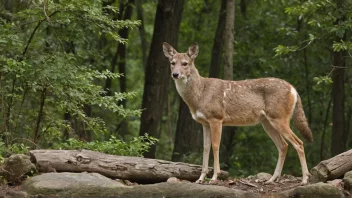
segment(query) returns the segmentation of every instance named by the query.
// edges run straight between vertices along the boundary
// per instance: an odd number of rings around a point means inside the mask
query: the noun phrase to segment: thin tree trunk
[[[234,34],[235,6],[235,0],[227,0],[226,9],[226,14],[225,31],[224,40],[225,44],[225,48],[224,69],[224,79],[227,80],[233,80],[233,62],[234,42]]]
[[[226,0],[222,0],[220,9],[219,13],[219,17],[216,31],[215,36],[213,42],[212,52],[210,69],[209,73],[209,77],[214,78],[219,78],[220,76],[221,65],[222,57],[222,51],[224,42],[223,42],[225,26],[226,16]]]
[[[7,145],[9,144],[10,128],[10,122],[12,111],[13,100],[15,88],[15,86],[17,79],[15,76],[13,80],[12,80],[11,97],[9,98],[9,102],[6,104],[8,105],[7,108],[4,119],[4,127],[5,131],[3,132],[7,133],[3,135],[5,135],[5,145]]]
[[[71,114],[69,112],[65,112],[64,115],[64,120],[70,123],[70,125],[72,125],[71,120]],[[69,131],[66,127],[63,133],[63,138],[64,140],[68,140],[69,138]]]
[[[305,47],[303,50],[304,58],[305,72],[306,88],[307,92],[308,112],[308,123],[310,126],[312,119],[312,110],[310,96],[310,90],[312,86],[310,86],[308,65],[307,56],[307,50]]]
[[[146,35],[145,31],[144,22],[143,12],[142,5],[143,0],[136,0],[136,3],[137,19],[141,21],[141,25],[139,26],[138,27],[140,35],[141,44],[142,52],[143,68],[145,71],[145,69],[147,62],[147,58],[148,50],[147,48],[148,44],[146,39]]]
[[[332,87],[333,107],[332,121],[333,121],[332,131],[331,146],[331,152],[332,156],[334,156],[345,151],[346,147],[346,139],[344,139],[344,131],[345,119],[344,112],[345,108],[344,101],[344,84],[345,68],[346,66],[344,58],[346,54],[345,51],[340,51],[338,52],[333,52],[333,66],[332,77],[333,83]],[[340,42],[341,39],[346,41],[346,35],[344,35],[343,38],[337,37],[336,41]],[[337,23],[343,22],[339,19],[335,22]]]
[[[0,91],[1,89],[0,94],[1,94],[0,98],[1,108],[1,112],[3,119],[2,133],[1,136],[2,140],[5,144],[6,147],[7,145],[6,136],[5,132],[7,131],[6,124],[5,113],[4,109],[5,111],[5,104],[4,95],[3,90],[4,92],[3,81],[2,73],[0,70]]]
[[[117,64],[119,53],[120,48],[120,44],[118,42],[116,48],[116,49],[110,65],[110,71],[111,73],[115,73],[115,69]],[[105,82],[104,90],[106,91],[105,95],[110,96],[111,96],[112,92],[111,90],[112,86],[112,80],[111,78],[107,78]],[[113,14],[113,19],[116,20],[122,20],[123,14],[125,9],[125,5],[124,3],[120,3],[119,9],[119,13],[114,15]],[[114,1],[106,2],[103,1],[103,6],[111,5]],[[108,11],[103,9],[103,11],[108,12]],[[120,37],[121,36],[120,34],[120,30],[119,33]]]
[[[120,73],[124,74],[125,75],[119,78],[120,92],[124,93],[127,92],[126,83],[126,45],[124,44],[119,43],[118,46],[118,55],[119,59],[118,64],[119,73]],[[130,20],[132,15],[133,10],[133,6],[134,0],[129,0],[127,3],[125,12],[123,18],[123,20]],[[124,137],[128,134],[127,120],[123,119],[120,124],[119,133],[122,137]],[[119,31],[119,35],[123,38],[128,39],[129,32],[127,27]],[[123,101],[119,101],[119,104],[123,106],[123,108],[126,108],[126,100],[121,100]]]
[[[332,96],[329,101],[328,106],[326,110],[325,118],[324,123],[323,133],[322,134],[321,139],[320,156],[320,160],[323,160],[324,158],[324,156],[323,156],[325,145],[324,147],[325,142],[325,138],[326,130],[328,123],[329,113],[332,101]]]
[[[178,34],[183,8],[184,0],[159,0],[158,2],[154,26],[154,31],[150,48],[146,69],[143,98],[142,105],[142,109],[146,109],[142,112],[140,130],[139,134],[143,135],[148,132],[152,136],[159,138],[160,136],[160,127],[163,109],[165,104],[166,104],[169,84],[170,72],[168,60],[164,56],[162,50],[162,43],[167,42],[174,46],[177,46]],[[155,146],[152,146],[149,151],[144,154],[145,157],[154,158],[155,156]]]
[[[44,87],[41,93],[40,106],[38,113],[36,124],[34,131],[34,135],[33,142],[36,143],[39,139],[39,133],[40,123],[41,123],[44,112],[44,108],[46,96],[47,89],[48,88]]]
[[[81,130],[83,131],[79,134],[81,135],[80,139],[83,139],[88,142],[92,141],[92,132],[91,130],[87,130],[86,125],[86,123],[84,122],[82,122],[82,126],[83,126]],[[84,104],[84,109],[83,109],[85,114],[86,114],[87,117],[91,117],[92,115],[92,107],[89,105]]]
[[[175,137],[175,143],[172,156],[172,161],[184,161],[183,157],[188,154],[193,153],[200,153],[201,149],[203,145],[202,136],[203,136],[201,123],[200,124],[193,120],[189,109],[185,102],[180,98],[179,111],[176,130]],[[226,12],[226,0],[222,0],[222,1],[219,13],[219,18],[217,27],[213,43],[209,77],[219,78],[221,67],[223,40],[224,32],[225,28]]]
[[[224,37],[225,48],[224,67],[224,79],[227,80],[233,80],[233,64],[234,42],[234,36],[235,4],[235,0],[227,0],[226,7],[226,17]],[[223,162],[228,166],[224,167],[226,169],[228,168],[230,163],[229,161],[231,153],[232,148],[233,138],[235,134],[236,128],[234,127],[223,127],[222,141],[221,143],[220,158],[221,156]]]
[[[186,103],[180,98],[180,102],[179,111],[176,130],[175,139],[175,143],[172,156],[172,161],[184,161],[184,156],[193,153],[201,153],[202,143],[202,125],[193,120],[189,109]]]

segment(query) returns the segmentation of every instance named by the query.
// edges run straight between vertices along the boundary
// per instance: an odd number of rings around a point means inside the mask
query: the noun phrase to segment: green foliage
[[[30,148],[22,143],[14,143],[10,145],[7,148],[4,142],[0,141],[0,164],[4,163],[5,157],[7,157],[11,155],[12,154],[27,154]]]
[[[145,134],[145,136],[133,137],[132,141],[126,142],[118,139],[114,136],[111,136],[109,140],[100,142],[100,141],[85,142],[72,138],[68,139],[66,142],[55,145],[54,148],[59,149],[86,149],[100,152],[108,154],[128,156],[143,156],[143,153],[147,151],[151,146],[155,144],[158,140],[152,137]]]
[[[331,78],[332,77],[326,76],[320,76],[318,77],[314,77],[313,80],[316,84],[313,87],[313,88],[315,91],[319,91],[324,93],[324,92],[326,93],[329,89],[330,91],[331,85],[333,82]]]
[[[3,53],[0,56],[0,94],[2,101],[2,113],[0,119],[3,139],[7,145],[13,138],[20,137],[30,138],[35,142],[40,141],[44,145],[49,145],[51,140],[60,141],[63,131],[68,131],[74,136],[87,131],[99,135],[108,133],[104,117],[96,117],[88,114],[84,107],[88,106],[95,110],[104,111],[107,116],[117,115],[121,117],[136,116],[140,115],[140,110],[132,110],[123,108],[119,102],[133,97],[137,94],[133,92],[124,93],[112,92],[112,95],[107,95],[102,83],[108,78],[114,79],[121,78],[123,74],[112,73],[105,67],[110,63],[103,60],[107,50],[100,50],[100,40],[106,40],[110,42],[127,44],[127,40],[120,37],[117,33],[119,29],[136,27],[141,22],[128,20],[114,20],[102,10],[110,10],[117,14],[117,8],[113,6],[102,7],[103,1],[68,0],[58,1],[50,0],[48,1],[33,1],[26,7],[22,7],[18,11],[11,13],[11,20],[0,19],[0,49]],[[64,119],[64,115],[69,115],[71,120]]]

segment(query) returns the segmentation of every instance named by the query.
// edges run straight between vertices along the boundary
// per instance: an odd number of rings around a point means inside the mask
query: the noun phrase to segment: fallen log
[[[30,150],[31,160],[36,166],[39,172],[94,172],[99,173],[107,177],[133,181],[139,183],[154,183],[167,181],[168,178],[173,177],[184,180],[195,181],[199,178],[202,168],[198,165],[177,162],[173,162],[162,160],[137,157],[122,156],[110,155],[98,152],[87,150]],[[220,175],[221,180],[228,177],[228,173],[226,171],[222,171]],[[213,172],[211,168],[209,172]]]
[[[332,158],[322,161],[315,167],[311,169],[311,175],[310,179],[311,183],[324,182],[342,177],[345,173],[351,170],[352,170],[352,149],[351,149]]]

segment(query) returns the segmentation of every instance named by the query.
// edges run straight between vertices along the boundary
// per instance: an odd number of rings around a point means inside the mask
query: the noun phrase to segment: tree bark
[[[226,17],[224,37],[225,47],[224,69],[224,79],[227,80],[233,80],[233,62],[234,42],[234,34],[235,6],[235,0],[227,0],[226,9]]]
[[[224,80],[233,80],[233,64],[234,42],[234,36],[235,4],[235,0],[226,0],[226,16],[224,36],[225,49],[224,64]],[[229,160],[231,154],[233,139],[236,129],[235,127],[223,127],[223,131],[220,152],[220,157],[222,158],[222,162],[227,166],[222,168],[228,169],[230,162]]]
[[[45,87],[43,87],[43,89],[41,93],[40,106],[38,113],[37,119],[35,127],[34,132],[33,142],[36,144],[40,137],[39,134],[40,123],[41,123],[44,112],[44,108],[46,96],[47,88]]]
[[[333,66],[332,77],[333,83],[332,87],[333,109],[332,120],[333,124],[332,128],[331,149],[331,155],[333,156],[343,152],[346,150],[346,144],[347,140],[344,137],[344,132],[345,118],[344,114],[345,108],[344,102],[345,98],[344,93],[344,83],[345,68],[346,66],[344,58],[346,54],[345,51],[340,51],[338,52],[333,52]],[[339,43],[342,38],[337,38]],[[345,35],[343,40],[346,40]]]
[[[126,83],[126,75],[127,77],[126,70],[126,45],[124,44],[119,43],[118,46],[118,55],[119,59],[118,64],[119,73],[121,73],[125,75],[119,78],[120,92],[124,93],[127,92]],[[127,3],[125,12],[123,18],[124,22],[126,20],[130,20],[132,15],[133,10],[133,6],[134,0],[129,0]],[[119,131],[118,133],[123,137],[124,137],[128,134],[129,134],[127,125],[127,121],[128,120],[124,119],[119,123]],[[129,35],[128,27],[123,29],[119,30],[119,35],[123,38],[127,39]],[[123,108],[126,108],[126,100],[121,100],[123,101],[119,101],[119,104],[123,106]]]
[[[222,0],[220,9],[219,13],[219,17],[216,31],[215,36],[213,42],[212,52],[210,69],[209,73],[209,77],[214,78],[220,78],[220,74],[222,58],[222,53],[224,41],[223,42],[224,35],[226,16],[226,0]]]
[[[310,171],[312,175],[310,179],[312,183],[323,182],[339,178],[349,171],[352,170],[352,149],[348,151],[347,151],[327,160],[325,160],[321,162],[315,167]]]
[[[147,53],[148,55],[147,49],[148,51],[147,47],[148,45],[145,34],[144,21],[142,5],[142,0],[136,0],[136,7],[137,15],[137,19],[141,21],[141,25],[139,26],[138,27],[140,35],[141,44],[142,52],[143,68],[145,71],[145,69],[147,62]]]
[[[124,11],[126,6],[125,5],[124,3],[120,3],[119,9],[119,13],[115,14],[111,13],[109,9],[104,9],[103,7],[103,12],[106,12],[112,15],[113,20],[122,20]],[[115,73],[115,68],[117,64],[119,53],[120,55],[119,49],[120,51],[120,45],[121,44],[117,43],[116,50],[114,55],[111,61],[110,67],[111,67],[110,71],[113,73]],[[107,78],[105,82],[104,90],[106,91],[105,95],[110,96],[111,96],[112,92],[111,90],[112,86],[112,80],[111,78]],[[102,2],[103,6],[104,7],[112,4],[115,1],[111,0],[113,1],[109,1],[105,2],[105,1]],[[119,30],[118,34],[123,38],[125,38],[121,36],[121,30]],[[105,39],[104,36],[103,39],[102,38],[101,43],[103,43]]]
[[[150,48],[146,69],[142,107],[143,111],[141,116],[140,135],[147,133],[152,136],[158,138],[160,137],[160,127],[163,109],[167,101],[170,73],[169,64],[168,60],[164,57],[162,49],[162,43],[167,42],[174,46],[177,46],[178,34],[183,8],[184,0],[159,0],[158,2],[154,26],[154,31]],[[155,145],[143,156],[150,158],[155,158]]]
[[[35,164],[40,172],[95,172],[111,178],[116,178],[128,180],[140,183],[152,183],[163,182],[172,177],[176,177],[183,180],[196,181],[201,173],[202,167],[198,165],[182,163],[177,163],[168,161],[135,157],[110,155],[98,152],[87,150],[33,150],[30,151],[31,161]],[[226,178],[229,173],[222,171],[222,178]]]
[[[200,124],[193,120],[189,109],[185,102],[180,98],[179,111],[176,130],[175,137],[175,142],[172,157],[172,161],[184,161],[183,156],[192,153],[200,153],[203,146],[202,136],[203,136],[201,124]],[[226,14],[226,0],[222,0],[222,1],[219,13],[219,18],[217,27],[213,43],[209,77],[215,78],[219,78],[221,67],[220,68],[222,57],[223,39],[225,26]]]
[[[183,156],[192,153],[201,153],[202,144],[202,128],[200,124],[193,120],[189,109],[186,103],[180,98],[180,102],[179,111],[176,130],[174,147],[172,157],[172,161],[184,161]]]

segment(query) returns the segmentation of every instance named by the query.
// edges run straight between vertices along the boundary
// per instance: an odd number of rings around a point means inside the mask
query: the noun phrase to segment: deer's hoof
[[[299,184],[302,186],[303,186],[308,184],[307,180],[301,180],[303,181]]]
[[[274,184],[274,181],[270,180],[268,180],[264,183],[267,184]]]
[[[204,181],[199,179],[194,183],[198,184],[202,184],[203,182]]]
[[[218,182],[218,180],[213,180],[212,178],[209,182],[209,184],[214,185],[216,185]]]

